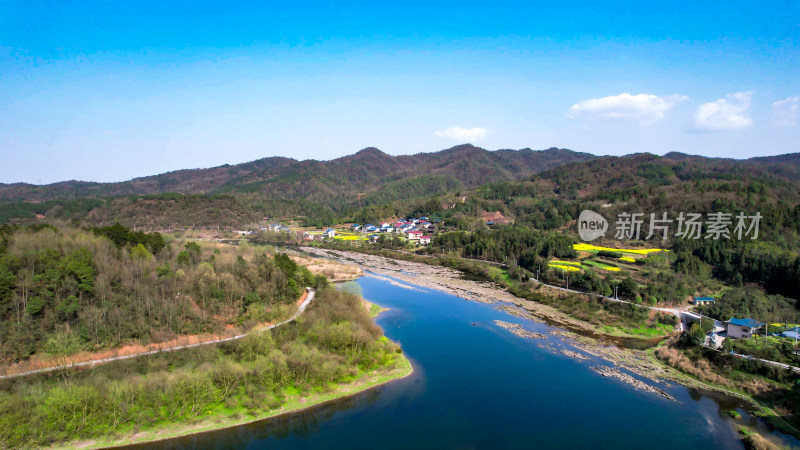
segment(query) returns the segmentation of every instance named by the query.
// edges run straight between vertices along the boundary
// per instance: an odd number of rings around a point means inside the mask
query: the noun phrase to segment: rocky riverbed
[[[546,335],[541,333],[525,330],[521,325],[517,324],[510,323],[499,320],[493,321],[499,326],[520,337],[532,339],[541,339],[546,338]]]
[[[675,398],[666,392],[642,381],[638,380],[630,375],[622,372],[618,369],[603,365],[591,367],[592,370],[605,377],[608,377],[616,379],[630,385],[636,389],[657,394],[670,400],[676,401]]]
[[[559,351],[561,352],[561,353],[574,359],[585,360],[591,359],[589,357],[580,353],[571,350],[565,349],[563,349]]]
[[[370,275],[375,274],[389,277],[420,287],[438,290],[467,300],[488,303],[498,303],[498,308],[514,316],[567,328],[551,328],[550,334],[559,336],[565,344],[612,363],[655,383],[659,383],[666,379],[674,379],[664,366],[650,358],[645,351],[618,347],[592,337],[596,331],[594,326],[563,313],[552,307],[517,297],[492,283],[464,279],[461,272],[445,267],[394,259],[355,252],[309,247],[302,247],[300,250],[318,257],[335,259],[357,264]],[[521,329],[503,327],[521,337],[540,339],[546,335]],[[586,356],[568,349],[564,355],[578,359],[586,359]],[[554,351],[560,351],[547,344]],[[524,333],[518,335],[519,329]]]

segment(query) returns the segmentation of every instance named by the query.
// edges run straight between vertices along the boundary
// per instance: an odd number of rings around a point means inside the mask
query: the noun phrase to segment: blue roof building
[[[741,319],[732,318],[727,322],[738,326],[753,328],[759,328],[764,325],[764,324],[757,321],[751,318],[747,318]]]
[[[796,329],[784,331],[780,336],[788,338],[793,339],[800,339],[800,333],[797,332]]]
[[[712,297],[694,297],[694,304],[699,305],[703,304],[714,303],[715,299]]]
[[[730,320],[725,322],[728,337],[735,338],[748,338],[757,333],[758,329],[764,325],[764,324],[757,321],[751,318],[740,319],[732,318]]]

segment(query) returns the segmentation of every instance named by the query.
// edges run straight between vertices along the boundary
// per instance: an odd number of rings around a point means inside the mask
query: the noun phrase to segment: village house
[[[764,324],[750,318],[741,319],[731,318],[730,320],[725,322],[725,327],[727,332],[727,336],[731,338],[748,338],[757,333],[758,331]]]
[[[416,230],[410,230],[412,231],[408,231],[407,235],[409,240],[418,240],[420,239],[422,235],[422,231]]]
[[[330,228],[327,228],[323,234],[324,237],[328,237],[332,238],[335,237],[336,233],[334,229]]]
[[[420,236],[419,241],[419,243],[423,245],[427,245],[430,244],[431,238],[430,236]]]
[[[361,225],[357,224],[352,224],[351,227],[353,231],[359,231],[361,229]]]
[[[800,330],[797,326],[793,328],[789,329],[781,333],[781,336],[786,338],[795,339],[795,340],[800,339]]]
[[[693,304],[698,305],[707,305],[715,302],[715,299],[712,297],[694,297],[693,302]]]

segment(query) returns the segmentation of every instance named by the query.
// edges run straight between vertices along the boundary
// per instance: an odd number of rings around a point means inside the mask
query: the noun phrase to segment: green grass
[[[595,267],[612,271],[618,271],[619,267],[609,264],[599,262],[590,260],[583,260],[582,263],[586,265]]]
[[[286,400],[279,408],[251,415],[248,409],[240,404],[232,408],[221,404],[207,411],[205,415],[194,420],[190,420],[180,423],[166,423],[161,427],[154,427],[141,431],[130,427],[115,436],[106,436],[97,439],[87,440],[85,448],[105,448],[111,446],[120,446],[172,438],[237,426],[308,408],[334,400],[356,394],[397,379],[403,378],[411,374],[413,370],[411,363],[403,354],[398,354],[391,369],[362,371],[349,382],[336,384],[329,389],[303,393],[294,387],[287,388],[284,392]]]
[[[657,337],[669,334],[673,331],[673,326],[658,323],[655,327],[651,327],[644,325],[637,327],[630,327],[622,328],[608,325],[600,327],[600,330],[607,334],[617,336],[624,336],[626,335],[642,337]]]
[[[512,282],[506,270],[501,269],[496,267],[488,267],[488,273],[489,277],[495,280],[499,280],[501,279],[508,283]]]
[[[373,318],[377,316],[381,313],[388,310],[388,308],[385,308],[375,303],[371,303],[370,310],[370,316]]]

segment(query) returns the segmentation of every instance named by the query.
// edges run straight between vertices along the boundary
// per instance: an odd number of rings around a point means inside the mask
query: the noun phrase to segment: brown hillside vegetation
[[[492,221],[497,225],[506,225],[511,222],[499,211],[497,211],[492,213],[488,212],[484,212],[481,216],[484,222]]]

